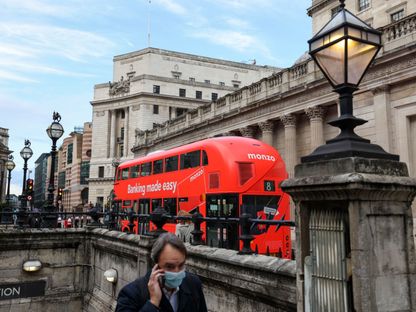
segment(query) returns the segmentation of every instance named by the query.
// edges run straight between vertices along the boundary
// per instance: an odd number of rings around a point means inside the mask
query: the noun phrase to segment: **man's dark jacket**
[[[150,303],[150,295],[148,289],[148,283],[150,275],[150,271],[144,276],[130,283],[123,287],[118,296],[117,303],[116,312],[156,312],[160,311],[165,312],[173,312],[170,302],[162,292],[162,298],[160,304],[159,309]],[[179,288],[178,297],[178,312],[206,312],[207,310],[205,299],[202,290],[202,286],[198,277],[192,273],[186,272],[186,276]]]

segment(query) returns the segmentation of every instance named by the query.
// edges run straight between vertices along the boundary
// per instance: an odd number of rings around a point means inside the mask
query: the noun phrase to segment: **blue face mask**
[[[180,286],[182,282],[185,277],[185,270],[182,270],[182,271],[175,273],[177,272],[173,272],[165,271],[164,276],[165,281],[165,285],[166,287],[174,289]]]

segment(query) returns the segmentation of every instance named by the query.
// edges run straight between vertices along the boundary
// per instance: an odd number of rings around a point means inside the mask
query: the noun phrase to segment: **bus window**
[[[163,160],[157,160],[153,162],[153,174],[156,174],[163,173]]]
[[[275,195],[270,196],[250,195],[243,195],[242,202],[247,212],[254,218],[266,220],[272,220],[276,214],[278,209],[278,204],[280,197]],[[266,233],[267,229],[266,225],[254,225],[251,229],[250,234],[255,235]]]
[[[123,201],[123,208],[129,208],[131,205],[131,200],[127,200]]]
[[[203,150],[202,153],[202,166],[204,166],[208,165],[208,156],[205,150]]]
[[[122,170],[121,179],[124,180],[128,179],[129,173],[129,168],[123,168]]]
[[[162,199],[158,198],[160,199],[152,199],[152,211],[159,207],[162,207]]]
[[[146,163],[141,164],[141,173],[140,171],[141,176],[148,176],[152,173],[151,172],[152,163],[150,162]]]
[[[165,170],[166,172],[177,171],[178,169],[178,156],[171,156],[173,157],[166,158],[165,161]]]
[[[140,166],[138,165],[131,167],[130,174],[130,178],[137,178],[139,176]]]
[[[184,154],[181,154],[180,159],[180,167],[181,171],[183,169],[192,168],[200,166],[200,159],[201,151],[199,150],[197,151],[196,151]]]
[[[176,214],[177,207],[176,202],[176,198],[165,198],[163,201],[164,205],[164,209],[168,212],[169,215],[176,215],[177,213]]]
[[[116,174],[116,178],[117,182],[119,180],[121,180],[121,169],[118,168]]]
[[[134,213],[136,213],[137,215],[138,211],[138,204],[137,200],[134,200],[133,203],[133,209]]]

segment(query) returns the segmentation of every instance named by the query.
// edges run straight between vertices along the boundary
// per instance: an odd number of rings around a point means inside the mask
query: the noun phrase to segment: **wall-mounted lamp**
[[[117,270],[112,268],[113,269],[109,269],[104,272],[104,276],[108,282],[113,283],[113,284],[117,283],[117,281],[118,275]]]
[[[23,263],[23,270],[27,272],[34,272],[39,271],[42,267],[42,263],[38,260],[28,260]]]

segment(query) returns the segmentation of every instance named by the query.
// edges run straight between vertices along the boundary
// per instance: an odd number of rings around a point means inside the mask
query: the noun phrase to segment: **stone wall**
[[[150,258],[151,238],[100,229],[74,229],[40,230],[28,229],[22,230],[2,228],[0,232],[0,285],[42,280],[46,282],[45,296],[7,300],[0,298],[0,311],[56,311],[58,306],[60,311],[81,311],[90,312],[114,311],[117,294],[124,285],[142,275],[151,267]],[[295,265],[293,261],[258,255],[246,256],[238,255],[236,251],[187,244],[189,255],[186,269],[199,275],[203,283],[209,311],[296,311]],[[27,273],[22,270],[23,262],[32,259],[40,260],[44,266],[37,272]],[[115,285],[107,282],[103,275],[105,271],[112,268],[118,271],[118,281]]]

